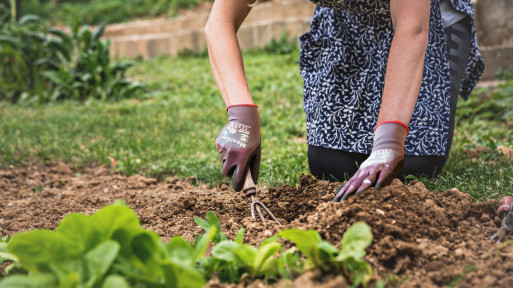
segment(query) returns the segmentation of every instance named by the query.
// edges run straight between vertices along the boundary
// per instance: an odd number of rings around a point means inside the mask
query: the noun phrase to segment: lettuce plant
[[[304,269],[308,270],[315,269],[320,269],[326,273],[337,273],[341,272],[355,288],[360,285],[366,286],[372,275],[372,270],[367,262],[362,259],[366,254],[365,250],[371,243],[373,238],[371,230],[369,226],[361,221],[351,226],[344,234],[341,243],[341,251],[328,242],[323,240],[317,231],[313,230],[289,229],[281,231],[277,234],[283,238],[294,243],[301,253],[306,256],[306,260]]]
[[[281,244],[277,243],[277,238],[273,237],[266,240],[257,248],[249,244],[245,244],[230,240],[226,240],[221,242],[215,246],[212,251],[212,258],[216,263],[218,268],[223,269],[223,266],[233,266],[238,273],[240,278],[242,278],[246,275],[253,279],[258,277],[275,278],[278,273],[277,269],[278,258],[274,257],[281,249]]]
[[[247,278],[254,279],[260,277],[277,279],[279,272],[277,265],[280,261],[276,255],[282,248],[282,244],[277,243],[277,237],[271,237],[264,241],[258,248],[251,245],[243,243],[244,235],[244,229],[239,230],[234,240],[228,240],[226,235],[222,233],[219,220],[214,213],[208,212],[206,216],[207,221],[200,218],[195,218],[195,222],[201,227],[207,231],[213,227],[217,231],[213,241],[215,244],[211,252],[213,256],[200,263],[201,268],[205,273],[210,278],[215,270],[219,279],[223,282],[227,282],[232,283],[240,281],[241,278]]]
[[[155,287],[201,287],[206,283],[201,274],[195,270],[195,261],[203,256],[216,231],[215,226],[208,231],[193,245],[178,237],[173,238],[169,243],[164,244],[158,235],[142,228],[136,215],[129,207],[121,203],[104,207],[90,216],[82,214],[68,214],[54,231],[44,230],[35,230],[16,234],[9,242],[1,257],[9,256],[24,273],[10,275],[0,283],[0,288],[9,287],[127,287],[143,284]]]
[[[344,233],[340,250],[321,238],[317,232],[312,230],[289,229],[277,233],[281,237],[294,243],[296,247],[285,250],[277,236],[270,237],[257,247],[244,243],[244,228],[240,230],[232,241],[221,231],[221,223],[213,212],[207,212],[206,220],[195,218],[196,223],[205,230],[204,234],[197,236],[193,244],[178,236],[173,237],[168,243],[164,243],[158,235],[141,227],[136,214],[121,201],[101,209],[92,215],[70,214],[65,217],[54,231],[41,229],[18,233],[10,239],[6,237],[0,238],[0,263],[6,261],[14,262],[5,270],[9,275],[0,281],[0,288],[15,287],[74,287],[85,288],[166,287],[189,288],[202,287],[215,273],[221,282],[234,283],[258,278],[271,281],[296,277],[305,269],[320,269],[326,273],[342,273],[354,287],[367,284],[372,274],[370,267],[363,259],[366,249],[372,241],[371,229],[365,223],[356,223]],[[209,257],[205,256],[211,241],[215,244]],[[305,256],[304,261],[299,252]]]

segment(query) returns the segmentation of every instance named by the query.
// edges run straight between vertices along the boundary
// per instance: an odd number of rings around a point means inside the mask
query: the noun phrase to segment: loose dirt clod
[[[404,287],[437,287],[456,283],[458,287],[513,286],[513,245],[509,244],[499,248],[490,238],[502,224],[496,214],[498,201],[474,202],[469,195],[456,189],[440,192],[429,192],[422,183],[413,181],[407,187],[398,181],[379,191],[370,189],[358,197],[353,197],[341,203],[332,203],[334,189],[341,184],[317,180],[309,176],[302,176],[297,187],[283,186],[260,193],[258,198],[266,205],[272,206],[273,212],[284,226],[278,227],[274,221],[256,222],[248,215],[248,203],[244,196],[226,187],[219,189],[210,189],[206,186],[196,186],[175,178],[170,178],[163,182],[141,176],[128,177],[114,174],[103,168],[87,168],[78,174],[63,163],[52,165],[32,165],[22,168],[11,168],[0,171],[0,225],[8,235],[34,228],[54,228],[66,214],[73,212],[91,213],[121,197],[137,212],[143,226],[158,233],[166,240],[177,234],[191,241],[202,230],[192,221],[195,216],[204,217],[207,211],[214,211],[221,220],[223,231],[232,238],[243,225],[246,229],[245,241],[256,245],[280,229],[295,227],[318,230],[323,238],[338,246],[345,230],[353,223],[363,221],[371,226],[374,237],[366,258],[380,277],[404,281]],[[329,276],[317,280],[307,274],[300,283],[314,283],[312,287],[324,283],[329,287],[344,286],[343,279]],[[252,287],[265,287],[264,283],[256,281]],[[288,284],[278,283],[278,288]]]

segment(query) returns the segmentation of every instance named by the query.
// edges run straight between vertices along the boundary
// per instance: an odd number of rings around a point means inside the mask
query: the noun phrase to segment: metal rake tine
[[[258,205],[254,205],[257,212],[262,221],[266,220],[265,219],[265,218],[262,213],[259,206]]]
[[[255,219],[256,219],[255,214],[255,210],[256,210],[262,222],[266,221],[260,209],[256,204],[257,204],[257,201],[252,201],[251,206],[251,210],[252,218]]]
[[[255,200],[253,196],[252,197],[252,205],[251,203],[252,211],[252,215],[254,219],[256,219],[254,216],[254,211],[253,207],[256,207],[256,209],[262,221],[266,220],[265,219],[260,210],[258,206],[260,206],[269,216],[269,217],[280,225],[282,224],[279,221],[273,214],[262,202]]]

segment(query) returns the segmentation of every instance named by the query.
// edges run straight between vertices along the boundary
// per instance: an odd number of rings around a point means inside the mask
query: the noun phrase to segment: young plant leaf
[[[144,230],[140,230],[140,233],[132,237],[129,248],[122,252],[121,257],[127,259],[130,265],[140,270],[146,279],[151,279],[150,282],[157,282],[162,279],[164,273],[160,263],[165,257],[164,245],[160,245],[161,240],[157,235],[152,232]]]
[[[109,269],[116,258],[120,250],[120,246],[116,241],[109,240],[99,245],[95,248],[90,251],[85,255],[85,259],[87,264],[87,269],[89,273],[88,281],[85,287],[92,287],[98,280],[102,279],[105,274]]]
[[[211,227],[205,234],[198,239],[194,246],[194,253],[192,259],[195,262],[204,255],[210,243],[214,238],[217,234],[217,230],[215,227]]]
[[[136,255],[139,260],[146,265],[149,265],[152,261],[157,262],[163,255],[159,252],[161,252],[158,243],[161,240],[157,237],[152,232],[146,231],[140,231],[142,232],[133,237],[131,244],[132,251],[134,255]]]
[[[44,264],[61,261],[67,259],[80,256],[80,247],[61,234],[46,230],[34,230],[23,233],[17,233],[7,245],[8,252],[14,254],[19,260],[21,264],[25,265],[29,269],[34,268],[39,264]]]
[[[282,279],[290,279],[297,275],[302,274],[302,270],[304,265],[304,261],[301,258],[298,252],[296,247],[293,247],[281,253],[279,258],[278,265],[278,272]]]
[[[111,275],[106,278],[101,287],[102,288],[130,288],[130,286],[126,279],[123,277],[119,275]]]
[[[8,252],[3,252],[1,248],[0,251],[0,263],[1,265],[2,261],[9,260],[14,262],[18,262],[19,261],[17,257],[13,254]],[[0,243],[0,244],[7,244],[5,243]],[[6,246],[8,245],[4,245]]]
[[[316,247],[323,241],[317,231],[311,230],[291,229],[281,230],[283,231],[278,232],[278,235],[283,238],[294,243],[300,252],[308,257],[311,253],[312,248]]]
[[[326,241],[322,241],[318,246],[321,256],[322,257],[326,259],[330,259],[335,255],[339,254],[340,251],[330,243]]]
[[[212,255],[217,259],[218,259],[232,263],[237,263],[242,264],[236,254],[235,251],[239,246],[244,245],[229,240],[225,240],[214,246],[212,250]]]
[[[61,222],[56,229],[56,232],[61,234],[76,244],[81,252],[85,253],[107,239],[105,232],[100,230],[100,226],[95,222],[91,221],[91,217],[87,215],[83,214],[68,214]]]
[[[103,233],[105,233],[107,238],[111,238],[116,231],[123,230],[126,232],[130,232],[131,229],[135,229],[140,230],[141,228],[140,223],[137,216],[133,210],[129,207],[124,205],[114,204],[105,207],[99,210],[91,216],[91,222],[98,223],[100,231]],[[123,246],[129,244],[123,239],[115,239]],[[132,233],[126,233],[129,234],[134,234]]]
[[[365,250],[372,242],[373,238],[371,228],[365,223],[361,222],[357,222],[350,227],[344,234],[341,242],[342,250],[338,256],[336,260],[339,261],[343,261],[348,258],[351,257],[358,259],[362,258],[365,254]]]
[[[209,211],[206,213],[206,217],[207,221],[204,220],[198,217],[195,217],[194,220],[203,230],[208,231],[211,227],[215,227],[217,232],[213,240],[215,244],[219,243],[227,239],[226,235],[222,232],[220,222],[218,218],[213,211]]]
[[[269,243],[274,243],[278,241],[278,235],[273,235],[275,236],[272,236],[262,241],[261,245],[265,245]]]
[[[70,287],[85,286],[85,282],[88,281],[88,274],[86,266],[86,260],[77,258],[76,259],[59,262],[49,263],[48,265],[53,274],[57,279],[61,287]],[[83,283],[79,283],[82,279]]]
[[[252,268],[255,258],[256,248],[248,244],[240,244],[230,240],[225,240],[216,245],[212,250],[212,254],[215,258],[236,264],[243,267],[248,270]]]
[[[306,256],[305,269],[309,270],[318,267],[322,268],[326,270],[330,270],[329,266],[331,257],[327,257],[321,251],[321,247],[326,250],[330,250],[328,244],[320,244],[324,242],[320,236],[317,231],[312,230],[290,229],[279,231],[278,235],[281,237],[294,243],[300,252]]]
[[[281,250],[281,244],[274,242],[269,242],[265,244],[262,244],[258,249],[256,253],[252,269],[254,274],[253,276],[257,276],[264,275],[264,273],[270,270],[272,266],[273,260],[278,261],[273,257]]]
[[[0,288],[31,288],[52,287],[57,287],[57,280],[52,275],[46,274],[37,274],[35,275],[13,275],[6,278],[0,282]]]
[[[208,222],[203,219],[199,217],[194,217],[194,219],[195,223],[199,226],[204,230],[208,230],[209,227]]]
[[[182,263],[185,265],[193,265],[194,249],[191,244],[179,236],[174,236],[166,245],[167,253],[169,258],[178,263]]]
[[[235,239],[234,240],[236,243],[243,244],[245,231],[244,227],[243,227],[241,228],[240,228],[236,235]]]
[[[166,287],[187,288],[202,288],[205,284],[205,280],[201,274],[193,268],[176,263],[169,259],[164,261],[163,265],[164,271],[164,275],[166,282]]]
[[[80,275],[77,273],[70,273],[66,275],[61,279],[59,279],[59,288],[69,288],[80,287]],[[85,286],[88,287],[93,287],[91,286]]]

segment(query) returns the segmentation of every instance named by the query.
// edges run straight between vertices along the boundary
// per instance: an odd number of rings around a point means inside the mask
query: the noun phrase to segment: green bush
[[[264,47],[264,51],[270,54],[281,54],[279,55],[289,54],[293,53],[299,50],[298,40],[296,37],[292,37],[289,41],[288,32],[283,32],[279,40],[277,40],[274,38]]]
[[[54,23],[66,24],[78,17],[80,23],[92,25],[96,25],[102,23],[113,23],[130,21],[135,18],[139,18],[159,16],[172,16],[176,15],[179,9],[194,7],[199,3],[212,0],[101,0],[81,1],[60,1],[55,5],[37,0],[22,0],[19,5],[20,11],[20,15],[29,14],[36,14],[49,19]]]
[[[511,73],[507,76],[510,78],[504,78],[507,79],[504,83],[499,84],[497,89],[491,94],[491,98],[494,100],[497,105],[505,110],[501,118],[504,119],[508,118],[513,119],[513,76],[512,72],[508,72]]]
[[[27,98],[32,95],[36,95],[48,89],[48,82],[40,75],[45,71],[51,70],[56,64],[58,60],[57,51],[52,49],[47,48],[46,38],[47,24],[41,20],[38,16],[26,15],[21,18],[17,24],[3,23],[0,28],[0,58],[2,62],[0,69],[0,100],[7,100],[13,102],[17,102],[22,98]]]
[[[22,101],[45,103],[63,99],[73,99],[82,101],[89,98],[102,99],[118,99],[132,94],[143,86],[139,83],[128,81],[125,76],[126,70],[131,67],[131,63],[118,63],[111,66],[109,55],[109,41],[100,40],[105,26],[101,25],[92,32],[89,26],[80,27],[77,20],[70,28],[71,34],[49,27],[48,22],[35,15],[24,15],[16,24],[4,23],[0,29],[0,54],[3,64],[0,70],[0,100],[9,101],[14,103]]]
[[[109,49],[110,44],[109,40],[101,41],[100,38],[104,31],[105,26],[101,25],[91,31],[89,26],[79,27],[77,20],[71,28],[71,35],[66,34],[60,30],[51,28],[47,31],[55,37],[49,40],[51,47],[56,50],[60,60],[60,64],[57,71],[45,71],[42,76],[51,83],[53,92],[50,100],[57,99],[69,98],[81,101],[91,97],[97,99],[117,99],[126,97],[143,86],[137,82],[131,82],[125,78],[125,71],[133,65],[129,62],[120,62],[113,65],[110,64]]]
[[[10,15],[10,14],[9,10],[7,6],[1,3],[0,4],[0,26],[2,26],[9,21]]]

